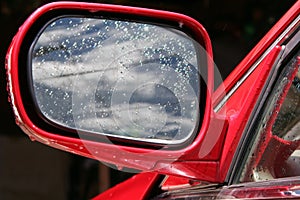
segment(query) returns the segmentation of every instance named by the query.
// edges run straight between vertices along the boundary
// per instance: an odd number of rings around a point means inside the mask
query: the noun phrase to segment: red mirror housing
[[[8,51],[6,58],[6,65],[8,85],[8,90],[10,97],[10,101],[16,118],[16,122],[20,127],[33,141],[37,141],[56,148],[112,164],[117,166],[118,169],[129,168],[145,171],[156,171],[160,173],[213,182],[221,182],[218,172],[218,159],[220,155],[224,139],[224,135],[227,125],[225,119],[217,119],[212,109],[211,97],[213,88],[213,72],[212,47],[208,34],[201,24],[187,16],[171,12],[113,5],[72,2],[55,2],[41,7],[28,18],[14,38]],[[91,16],[115,18],[157,24],[168,27],[173,27],[189,35],[205,49],[206,63],[204,77],[206,83],[205,92],[205,99],[201,101],[203,114],[198,131],[190,143],[183,147],[178,148],[168,147],[155,147],[139,142],[127,143],[128,140],[117,139],[110,143],[86,138],[81,138],[68,131],[50,125],[46,123],[42,125],[41,118],[37,111],[28,99],[28,85],[29,80],[22,73],[28,71],[28,52],[39,33],[49,21],[60,17],[67,14],[74,15],[80,13],[81,16]],[[214,139],[207,141],[207,135]]]

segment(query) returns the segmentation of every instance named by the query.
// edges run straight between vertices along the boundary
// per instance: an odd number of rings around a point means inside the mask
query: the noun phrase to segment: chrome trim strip
[[[214,109],[214,112],[218,112],[225,104],[228,100],[234,93],[242,84],[251,74],[257,67],[262,61],[269,53],[285,36],[298,22],[300,19],[300,15],[298,15],[298,16],[288,27],[275,41],[264,53],[250,68],[243,76],[232,88],[223,98]]]

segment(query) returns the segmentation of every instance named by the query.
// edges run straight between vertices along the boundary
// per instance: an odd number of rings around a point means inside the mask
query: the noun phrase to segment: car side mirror
[[[10,97],[17,123],[31,139],[67,151],[96,159],[119,166],[132,168],[146,171],[153,170],[163,173],[215,181],[216,163],[207,161],[215,159],[218,153],[210,153],[215,147],[218,152],[222,137],[216,139],[214,144],[203,150],[203,144],[211,126],[212,109],[211,96],[213,85],[213,72],[212,49],[207,32],[198,22],[184,15],[163,11],[103,4],[68,2],[57,2],[45,5],[32,14],[20,29],[13,41],[7,55],[7,72]],[[202,174],[192,170],[210,170],[209,174]],[[192,162],[186,170],[184,162]]]
[[[104,136],[113,139],[131,140],[159,145],[176,145],[187,142],[198,128],[200,107],[199,103],[203,81],[198,68],[201,59],[197,53],[201,51],[199,45],[194,40],[184,33],[172,28],[148,23],[116,20],[85,16],[63,16],[48,23],[34,42],[29,57],[29,76],[31,92],[36,109],[45,122],[69,132],[76,132],[82,137],[88,136],[97,139]]]

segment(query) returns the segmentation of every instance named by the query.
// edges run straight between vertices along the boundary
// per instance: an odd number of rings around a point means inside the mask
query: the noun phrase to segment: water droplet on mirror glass
[[[119,165],[116,165],[117,170],[122,171],[124,167]]]

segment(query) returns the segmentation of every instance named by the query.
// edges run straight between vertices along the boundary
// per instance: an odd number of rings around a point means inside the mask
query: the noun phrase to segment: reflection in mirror
[[[199,117],[200,76],[198,70],[197,46],[195,42],[185,34],[175,29],[155,25],[131,22],[92,18],[72,17],[64,17],[51,22],[43,31],[33,46],[32,55],[32,74],[33,94],[38,108],[45,118],[53,123],[75,130],[95,134],[104,135],[162,144],[178,144],[188,140],[198,127]]]

